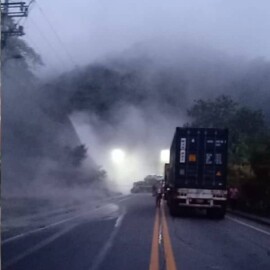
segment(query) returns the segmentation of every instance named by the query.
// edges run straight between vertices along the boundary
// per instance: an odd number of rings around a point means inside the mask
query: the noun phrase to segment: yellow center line
[[[166,269],[169,270],[177,270],[175,260],[172,247],[170,238],[169,233],[169,231],[165,214],[164,206],[162,202],[161,207],[162,216],[161,214],[162,226],[163,238],[164,248],[166,263]]]
[[[156,210],[156,211],[154,227],[152,243],[151,257],[150,262],[149,270],[159,270],[159,240],[158,242],[159,236],[159,209]]]

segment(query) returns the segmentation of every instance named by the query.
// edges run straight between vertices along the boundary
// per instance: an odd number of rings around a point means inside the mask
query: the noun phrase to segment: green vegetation
[[[238,186],[240,190],[240,200],[239,207],[244,210],[262,214],[270,214],[270,136],[269,127],[264,120],[263,114],[260,110],[256,110],[240,105],[234,101],[228,96],[220,96],[213,100],[197,100],[193,106],[188,111],[191,122],[185,125],[193,127],[222,128],[229,128],[229,185]]]
[[[69,146],[66,146],[65,149],[63,160],[65,164],[66,165],[71,166],[78,167],[82,164],[83,160],[87,157],[87,149],[85,145],[83,144],[81,144],[81,145],[73,147],[73,148]]]

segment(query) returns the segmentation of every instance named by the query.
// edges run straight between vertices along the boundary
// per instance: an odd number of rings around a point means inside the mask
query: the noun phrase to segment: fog
[[[160,150],[169,148],[175,127],[188,122],[186,111],[196,99],[216,97],[221,94],[231,95],[238,102],[263,111],[269,123],[270,119],[269,101],[270,70],[269,1],[256,2],[249,0],[234,1],[230,0],[150,1],[143,2],[131,0],[106,1],[82,0],[79,4],[48,0],[34,3],[28,18],[24,22],[26,35],[22,39],[40,55],[45,65],[29,63],[29,49],[22,60],[11,60],[6,63],[2,74],[4,86],[3,101],[3,185],[5,193],[48,194],[55,196],[66,194],[72,189],[76,197],[88,191],[106,196],[108,190],[128,192],[134,180],[140,180],[148,174],[162,174],[163,165],[160,161]],[[114,164],[111,158],[111,150],[118,148],[125,152],[125,160],[120,164]],[[77,148],[85,144],[87,155],[79,165],[73,166]],[[8,47],[6,54],[23,47],[20,43],[17,48]],[[81,158],[84,150],[79,148]],[[85,183],[89,184],[86,191]]]
[[[4,198],[11,197],[49,197],[55,200],[63,199],[67,201],[90,196],[97,197],[105,196],[108,192],[102,181],[106,178],[104,174],[97,166],[93,161],[86,170],[79,168],[84,155],[80,140],[67,115],[61,110],[50,111],[48,107],[53,101],[51,97],[44,98],[43,84],[36,78],[30,68],[34,66],[35,62],[29,64],[30,59],[39,59],[37,55],[24,43],[14,37],[9,42],[2,55],[2,84],[3,88],[2,95],[2,169],[2,194]],[[24,56],[17,59],[12,56],[19,54]]]
[[[141,181],[146,175],[153,174],[162,175],[164,164],[160,159],[160,154],[161,150],[166,149],[170,147],[170,139],[174,130],[175,126],[185,123],[180,119],[170,119],[170,122],[164,117],[157,110],[152,112],[157,115],[151,118],[145,114],[142,110],[131,105],[127,106],[114,113],[122,115],[121,120],[117,125],[113,125],[107,122],[102,122],[94,115],[78,112],[72,114],[71,118],[82,142],[87,146],[89,153],[96,163],[101,164],[108,173],[109,179],[109,184],[115,189],[127,193],[130,189],[134,181]],[[112,151],[115,149],[121,149],[124,153],[124,158],[118,162],[115,162],[112,157]],[[101,125],[97,130],[96,125]]]
[[[100,1],[94,0],[83,0],[78,3],[67,3],[63,0],[46,0],[33,4],[30,15],[25,24],[26,35],[25,39],[41,54],[46,64],[42,70],[42,74],[60,72],[72,69],[76,65],[83,66],[123,51],[128,49],[135,44],[154,44],[162,42],[165,50],[169,48],[172,43],[176,46],[184,40],[194,44],[210,47],[234,56],[243,56],[249,59],[259,57],[270,58],[270,39],[268,34],[270,26],[269,13],[270,4],[268,0],[262,0],[258,2],[251,0],[188,0],[172,0],[168,1],[154,0],[141,1],[129,0],[120,0],[114,1],[104,0]]]
[[[251,106],[257,109],[262,109],[268,120],[270,115],[268,106],[269,100],[269,80],[264,77],[269,71],[269,63],[261,59],[249,60],[240,56],[236,57],[205,47],[184,42],[176,47],[171,46],[169,51],[165,51],[162,43],[153,46],[137,44],[122,53],[88,66],[78,72],[69,72],[58,80],[53,80],[51,86],[52,92],[58,91],[58,96],[65,96],[69,101],[62,107],[68,107],[72,112],[69,116],[81,141],[87,146],[89,157],[107,171],[109,180],[109,185],[125,192],[129,189],[134,180],[140,180],[148,174],[163,174],[163,165],[160,161],[160,150],[169,148],[176,125],[181,126],[188,121],[186,110],[192,106],[194,100],[201,98],[213,98],[223,94],[230,95],[241,104]],[[125,151],[126,156],[123,164],[114,164],[111,158],[111,151],[116,148]],[[256,88],[256,96],[254,96],[254,86],[260,81]]]

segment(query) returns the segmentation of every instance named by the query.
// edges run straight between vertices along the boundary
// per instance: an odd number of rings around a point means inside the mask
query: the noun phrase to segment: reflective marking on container
[[[186,150],[186,138],[181,138],[180,149],[181,150]]]
[[[226,143],[224,140],[216,140],[216,147],[219,147]]]
[[[185,150],[181,150],[180,153],[180,163],[185,163],[186,155],[186,151]]]
[[[222,163],[222,154],[221,153],[217,153],[215,159],[215,163],[218,165],[222,165],[223,161]]]
[[[197,159],[195,154],[189,154],[189,159],[188,157],[189,162],[196,162]]]
[[[205,163],[208,164],[213,164],[212,157],[213,159],[213,154],[211,153],[206,153],[206,158]]]

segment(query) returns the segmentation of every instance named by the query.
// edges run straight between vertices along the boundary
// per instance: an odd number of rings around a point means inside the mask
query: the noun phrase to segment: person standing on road
[[[160,207],[160,205],[162,197],[162,188],[160,187],[157,188],[156,199],[156,206],[159,207]]]
[[[152,194],[154,198],[155,196],[156,206],[159,207],[160,205],[160,204],[162,196],[162,190],[160,186],[158,187],[155,185],[153,185],[152,188]]]
[[[229,197],[231,209],[234,210],[237,208],[237,204],[239,196],[239,191],[237,187],[231,187],[229,190]]]

